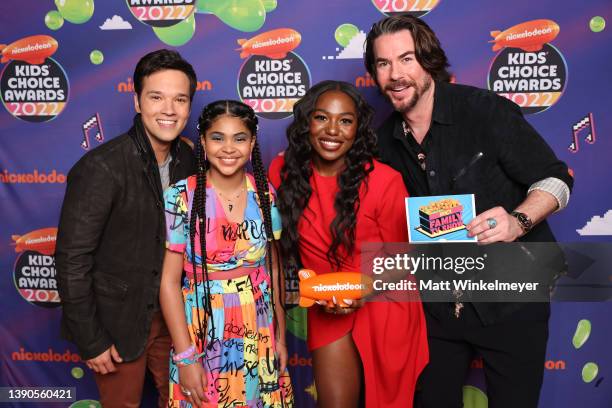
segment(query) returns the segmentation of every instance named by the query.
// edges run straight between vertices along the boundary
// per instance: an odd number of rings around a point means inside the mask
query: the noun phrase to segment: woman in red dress
[[[295,277],[300,268],[313,269],[317,274],[338,271],[361,271],[361,244],[367,242],[405,242],[407,238],[404,201],[407,193],[400,174],[374,159],[376,137],[370,126],[373,111],[354,87],[346,82],[324,81],[312,87],[294,107],[294,120],[287,130],[288,149],[273,161],[270,168],[270,180],[278,189],[278,206],[283,219],[281,246],[286,272]],[[420,302],[364,302],[351,299],[343,300],[349,307],[320,303],[308,309],[308,347],[313,357],[313,367],[319,407],[356,407],[364,403],[368,407],[412,407],[415,383],[428,358],[425,322]]]

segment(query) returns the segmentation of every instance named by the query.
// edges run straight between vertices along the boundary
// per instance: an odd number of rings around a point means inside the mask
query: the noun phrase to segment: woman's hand
[[[209,402],[205,395],[205,389],[207,382],[206,374],[202,366],[198,361],[194,364],[179,367],[179,379],[181,390],[193,407],[201,407],[203,402]]]
[[[364,306],[364,300],[362,299],[355,300],[351,299],[341,299],[344,304],[342,307],[336,298],[334,296],[331,301],[320,300],[315,303],[321,305],[326,313],[336,314],[340,315],[353,313],[359,309]]]

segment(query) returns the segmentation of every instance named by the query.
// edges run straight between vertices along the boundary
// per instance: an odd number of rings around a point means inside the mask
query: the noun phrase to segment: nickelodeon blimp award
[[[412,197],[406,198],[406,209],[409,237],[410,243],[457,242],[476,242],[476,237],[468,237],[466,226],[475,216],[474,194],[459,195]]]
[[[372,292],[372,279],[368,276],[355,272],[336,272],[317,275],[314,271],[306,269],[301,269],[298,274],[299,276],[299,306],[304,307],[309,307],[319,300],[331,301],[334,297],[338,305],[342,307],[350,306],[343,301],[345,299],[355,300],[363,298]]]

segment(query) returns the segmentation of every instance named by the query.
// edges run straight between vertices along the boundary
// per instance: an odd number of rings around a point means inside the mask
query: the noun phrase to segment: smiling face
[[[413,109],[425,94],[432,89],[432,77],[421,65],[416,59],[414,42],[410,31],[402,30],[394,33],[382,35],[375,40],[374,44],[375,66],[377,82],[381,91],[391,102],[396,110],[402,113],[406,113]]]
[[[157,151],[171,144],[185,127],[190,113],[190,88],[189,79],[186,74],[180,71],[168,69],[156,72],[143,78],[143,86],[140,96],[134,95],[135,110],[141,114],[144,128],[154,150]]]
[[[246,164],[251,154],[255,139],[243,121],[243,120],[237,117],[228,115],[221,115],[214,120],[209,128],[207,129],[203,138],[203,144],[212,172],[222,176],[229,177],[234,175],[239,171],[244,170]]]
[[[314,151],[313,160],[316,169],[323,175],[336,175],[344,166],[344,157],[353,145],[357,132],[358,127],[356,106],[351,97],[339,90],[329,90],[320,95],[310,116],[310,126],[309,141]]]

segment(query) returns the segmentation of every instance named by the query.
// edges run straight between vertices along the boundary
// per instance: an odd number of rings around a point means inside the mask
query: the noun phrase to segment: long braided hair
[[[261,156],[257,135],[258,120],[252,108],[241,102],[230,100],[220,100],[208,104],[203,110],[198,119],[199,136],[195,148],[195,153],[197,162],[196,185],[192,202],[190,222],[190,239],[192,254],[192,264],[194,272],[196,305],[198,319],[197,341],[201,347],[204,343],[206,338],[208,315],[211,320],[211,340],[215,333],[214,319],[212,317],[212,308],[209,275],[207,264],[206,239],[207,224],[206,207],[206,183],[207,171],[210,165],[205,156],[202,140],[214,121],[225,115],[236,117],[242,120],[244,124],[256,139],[252,151],[251,160],[257,193],[257,199],[262,216],[264,227],[266,243],[266,254],[271,254],[271,242],[273,235],[271,212],[271,203],[269,193],[269,184]],[[200,298],[198,294],[198,275],[196,271],[195,237],[197,224],[199,224],[199,242],[204,282],[204,293],[201,299],[204,315],[204,323],[200,317]],[[276,321],[274,297],[274,284],[271,279],[271,294],[274,319]],[[266,256],[266,266],[271,274],[273,263],[272,256]],[[214,343],[211,341],[209,347]]]
[[[321,82],[310,88],[303,98],[293,106],[294,119],[287,130],[288,147],[284,155],[284,165],[281,171],[281,183],[278,193],[278,205],[283,221],[283,232],[280,243],[281,254],[287,275],[294,277],[301,266],[298,244],[298,223],[312,194],[310,179],[312,175],[312,156],[316,154],[309,141],[310,125],[311,116],[319,97],[325,92],[335,90],[341,91],[352,99],[355,105],[358,123],[357,131],[353,145],[344,157],[345,167],[338,177],[339,190],[334,201],[335,217],[330,227],[332,242],[326,254],[328,259],[336,268],[340,268],[341,260],[339,249],[343,248],[349,256],[354,252],[357,217],[360,205],[359,190],[362,183],[367,182],[367,176],[373,169],[373,159],[376,154],[376,136],[370,126],[373,115],[373,111],[355,87],[347,82],[327,80]]]

